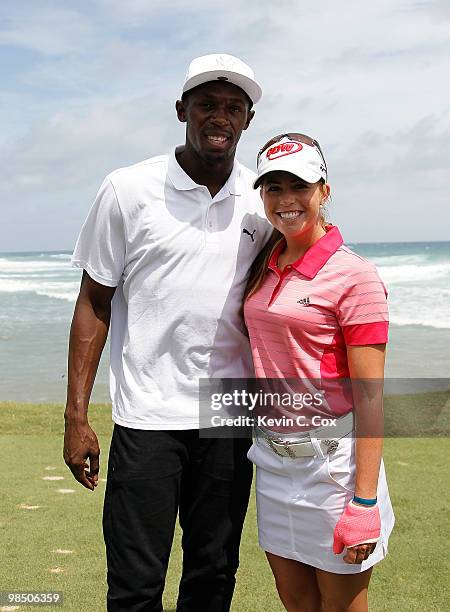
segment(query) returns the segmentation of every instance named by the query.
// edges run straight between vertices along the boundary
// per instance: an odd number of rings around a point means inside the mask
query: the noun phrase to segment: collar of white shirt
[[[176,190],[189,190],[203,188],[203,186],[198,184],[182,169],[177,160],[175,155],[177,147],[170,152],[168,163],[168,176]],[[241,175],[239,162],[235,159],[232,171],[228,179],[220,191],[215,197],[216,200],[220,193],[220,199],[225,198],[231,195],[240,196],[241,194],[240,175]]]

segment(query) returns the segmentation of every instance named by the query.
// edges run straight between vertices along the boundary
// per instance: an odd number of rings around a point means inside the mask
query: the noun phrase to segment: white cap
[[[253,184],[254,190],[260,185],[262,177],[270,172],[277,171],[283,171],[291,173],[309,183],[317,183],[322,177],[326,182],[327,178],[327,173],[325,163],[318,149],[314,146],[285,137],[263,151],[259,158],[257,170],[258,175]]]
[[[231,55],[225,54],[211,54],[195,58],[190,64],[186,76],[182,92],[184,93],[204,83],[217,80],[221,80],[229,82],[241,88],[249,97],[254,104],[260,100],[262,96],[262,89],[255,79],[253,70],[249,66],[239,59]]]

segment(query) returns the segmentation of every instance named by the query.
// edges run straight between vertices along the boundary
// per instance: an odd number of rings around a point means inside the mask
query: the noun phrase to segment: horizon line
[[[434,243],[438,244],[443,243],[450,243],[450,240],[404,240],[396,241],[384,241],[374,242],[370,241],[364,242],[349,241],[343,243],[349,245],[377,245],[406,244],[425,244]],[[22,250],[6,251],[0,251],[0,255],[29,254],[59,253],[70,254],[74,251],[73,250],[65,249],[52,249],[48,250],[40,249],[27,251]]]

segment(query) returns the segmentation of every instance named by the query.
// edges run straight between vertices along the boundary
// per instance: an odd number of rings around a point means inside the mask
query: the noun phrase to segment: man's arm
[[[102,351],[106,341],[110,324],[111,302],[116,288],[102,285],[94,281],[84,270],[79,294],[76,304],[70,332],[68,367],[68,385],[65,415],[64,459],[74,476],[82,485],[91,490],[97,486],[98,478],[100,449],[96,435],[88,423],[88,405]]]

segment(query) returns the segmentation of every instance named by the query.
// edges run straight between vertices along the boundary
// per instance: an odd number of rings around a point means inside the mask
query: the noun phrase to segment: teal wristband
[[[377,502],[377,498],[368,499],[355,496],[354,495],[353,500],[353,501],[358,504],[366,506],[375,506]]]

